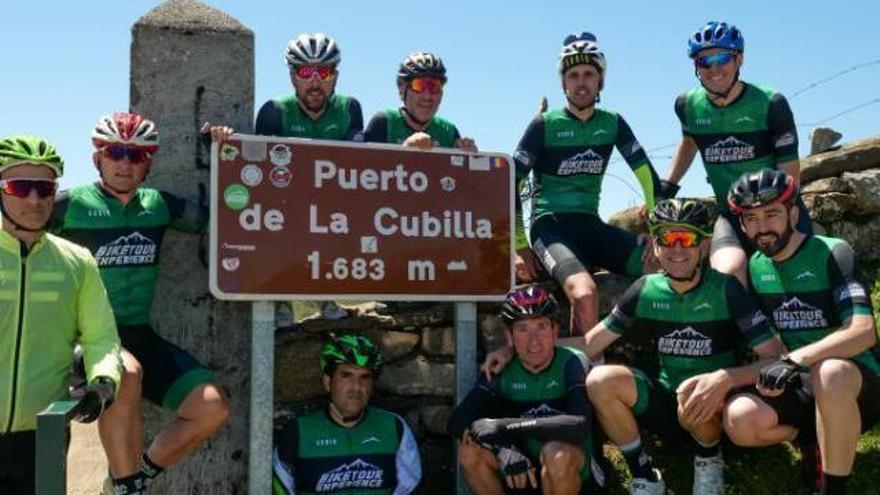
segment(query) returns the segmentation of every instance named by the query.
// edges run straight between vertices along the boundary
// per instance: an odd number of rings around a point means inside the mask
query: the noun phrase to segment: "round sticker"
[[[247,164],[241,169],[240,177],[243,183],[252,187],[259,185],[263,179],[263,173],[259,166],[254,164]]]
[[[279,144],[275,144],[270,150],[269,154],[270,160],[274,165],[283,166],[290,165],[292,158],[292,154],[289,147],[287,145]]]
[[[226,206],[233,210],[239,210],[247,206],[249,199],[249,192],[246,186],[239,184],[231,184],[224,189],[223,195]]]
[[[455,190],[456,186],[456,182],[454,178],[448,176],[444,177],[440,180],[442,190],[446,192],[451,192]]]
[[[292,180],[292,174],[289,168],[285,166],[275,166],[270,172],[269,178],[271,183],[276,187],[282,188],[288,186]]]

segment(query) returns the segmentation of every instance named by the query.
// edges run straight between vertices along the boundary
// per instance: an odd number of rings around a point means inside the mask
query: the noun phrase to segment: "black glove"
[[[800,379],[800,375],[801,367],[787,356],[785,356],[762,367],[759,374],[758,383],[763,387],[769,390],[783,392],[788,384],[796,384]]]
[[[512,476],[524,473],[533,468],[532,462],[518,450],[512,447],[503,447],[498,449],[496,456],[499,462],[499,466],[504,476]]]
[[[657,196],[662,199],[670,199],[674,198],[680,189],[679,185],[668,181],[661,178],[659,191],[657,192]]]
[[[113,403],[115,395],[115,383],[111,378],[102,376],[95,379],[86,387],[79,408],[80,415],[78,421],[85,423],[89,423],[98,419],[104,411]]]

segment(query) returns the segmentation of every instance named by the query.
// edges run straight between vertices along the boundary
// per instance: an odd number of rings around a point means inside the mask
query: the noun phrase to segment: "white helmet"
[[[297,67],[305,65],[325,65],[336,66],[340,61],[340,51],[335,40],[322,33],[307,34],[305,33],[290,41],[286,49],[286,58],[287,64],[291,67]]]

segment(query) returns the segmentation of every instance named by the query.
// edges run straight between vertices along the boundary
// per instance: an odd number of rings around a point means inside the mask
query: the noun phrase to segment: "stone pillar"
[[[156,121],[160,132],[161,151],[156,155],[148,184],[195,200],[209,185],[210,151],[200,143],[198,128],[205,121],[226,123],[244,132],[252,131],[254,63],[253,32],[226,14],[195,0],[170,0],[155,8],[136,22],[132,30],[130,108]],[[232,403],[232,416],[228,425],[201,449],[162,475],[151,490],[156,493],[200,493],[223,494],[246,492],[247,469],[250,333],[250,304],[221,302],[212,298],[207,287],[207,237],[181,234],[170,231],[164,243],[157,296],[153,306],[153,324],[159,334],[187,350],[216,373],[218,381],[229,393]],[[152,439],[159,429],[174,420],[174,413],[148,405],[143,408],[146,440]]]

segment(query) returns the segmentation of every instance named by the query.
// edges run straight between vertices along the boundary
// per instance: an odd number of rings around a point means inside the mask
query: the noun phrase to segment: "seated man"
[[[388,143],[427,149],[437,146],[447,148],[457,148],[467,151],[478,151],[473,139],[461,137],[457,128],[454,124],[436,115],[442,100],[444,87],[447,80],[446,69],[440,57],[434,54],[425,52],[413,52],[401,62],[397,76],[397,84],[402,106],[377,113],[369,122],[364,132],[364,140],[368,142]]]
[[[796,203],[797,187],[793,178],[782,170],[764,170],[744,174],[731,186],[728,202],[732,210],[740,215],[740,225],[757,250],[749,260],[748,275],[761,306],[772,319],[789,353],[761,370],[757,386],[732,398],[725,410],[724,429],[733,442],[743,446],[764,446],[797,439],[801,446],[814,445],[817,433],[822,465],[821,493],[846,493],[860,433],[870,429],[880,417],[880,362],[877,357],[875,322],[869,297],[860,275],[852,248],[841,239],[806,234],[796,229],[800,213]]]
[[[735,277],[722,274],[709,267],[707,262],[712,219],[705,205],[693,200],[675,199],[659,201],[649,217],[649,228],[655,242],[655,253],[664,272],[644,276],[631,285],[609,315],[586,334],[586,350],[590,359],[598,359],[608,346],[639,323],[656,338],[660,367],[659,376],[650,376],[638,369],[620,365],[605,365],[594,368],[587,377],[587,390],[599,421],[609,438],[621,451],[633,477],[631,494],[665,494],[665,484],[642,447],[639,431],[640,424],[671,441],[693,438],[696,447],[693,494],[723,494],[723,462],[720,449],[721,432],[721,409],[728,392],[755,380],[760,363],[740,367],[736,354],[736,340],[741,337],[764,360],[781,354],[781,343],[773,334],[767,319]]]
[[[273,494],[291,494],[332,493],[338,495],[392,494],[403,495],[412,493],[420,482],[422,474],[418,447],[409,426],[400,416],[379,408],[368,406],[374,384],[383,365],[382,354],[369,339],[361,335],[349,334],[334,338],[321,351],[320,362],[323,386],[330,396],[326,407],[295,418],[286,424],[276,438],[273,459]]]
[[[541,486],[544,494],[579,494],[593,478],[601,484],[603,477],[592,460],[591,411],[585,392],[586,359],[582,353],[574,349],[557,346],[557,304],[554,298],[539,286],[529,286],[510,293],[502,307],[501,316],[508,325],[507,337],[516,355],[500,374],[489,380],[482,376],[468,395],[454,410],[447,427],[449,433],[458,439],[458,457],[468,483],[476,495],[500,494],[505,491],[504,485],[511,489]]]

